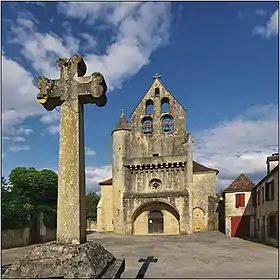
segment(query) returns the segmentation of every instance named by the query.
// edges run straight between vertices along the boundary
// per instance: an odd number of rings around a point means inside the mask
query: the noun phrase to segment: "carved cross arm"
[[[83,77],[78,77],[80,76],[75,75],[74,79],[75,83],[75,86],[78,93],[78,97],[81,102],[85,104],[91,103],[101,107],[105,106],[107,102],[106,92],[107,90],[107,86],[104,77],[101,73],[95,71],[92,75]]]
[[[63,101],[61,97],[61,95],[59,87],[59,80],[55,80],[49,79],[43,76],[42,76],[37,79],[36,84],[37,88],[39,89],[39,93],[37,94],[37,98],[38,102],[42,104],[46,110],[50,111],[54,109],[57,106],[61,106],[61,105]]]

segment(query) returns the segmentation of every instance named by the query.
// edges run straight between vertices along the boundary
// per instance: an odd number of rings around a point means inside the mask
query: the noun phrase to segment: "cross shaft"
[[[65,59],[58,59],[58,64],[60,68],[60,79],[52,80],[45,77],[39,77],[37,80],[37,86],[40,91],[37,96],[38,101],[44,106],[46,110],[53,110],[56,106],[61,106],[60,119],[59,165],[58,172],[58,195],[57,218],[57,242],[65,244],[78,244],[86,242],[86,217],[85,194],[85,162],[84,139],[84,111],[83,104],[93,103],[100,107],[105,105],[107,101],[105,93],[107,88],[103,75],[96,72],[89,76],[83,77],[86,72],[86,65],[80,55],[74,55],[69,60]]]

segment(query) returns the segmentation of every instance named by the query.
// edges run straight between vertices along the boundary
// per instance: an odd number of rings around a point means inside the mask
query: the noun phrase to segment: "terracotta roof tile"
[[[200,164],[195,161],[193,161],[193,173],[197,173],[211,171],[215,171],[217,175],[220,172],[216,169],[210,168]]]
[[[108,179],[99,183],[99,185],[112,185],[112,178]]]
[[[243,174],[241,174],[223,191],[226,192],[230,192],[247,191],[251,191],[255,184]]]
[[[211,171],[215,171],[217,175],[219,172],[219,171],[215,169],[210,168],[200,164],[194,161],[193,162],[193,173],[197,173]],[[105,185],[112,185],[112,178],[111,178],[109,179],[108,179],[99,183],[100,186]]]

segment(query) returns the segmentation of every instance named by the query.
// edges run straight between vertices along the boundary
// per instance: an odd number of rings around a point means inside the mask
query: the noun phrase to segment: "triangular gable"
[[[150,86],[144,95],[138,103],[130,115],[130,119],[131,117],[138,108],[141,103],[146,97],[148,95],[149,95],[151,88],[153,88],[153,87],[158,85],[164,88],[168,95],[170,95],[182,108],[186,111],[185,107],[178,101],[175,97],[163,84],[159,79],[155,79]]]

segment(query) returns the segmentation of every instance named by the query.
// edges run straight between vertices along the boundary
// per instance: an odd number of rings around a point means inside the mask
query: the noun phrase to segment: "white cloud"
[[[85,54],[85,60],[88,66],[89,72],[99,71],[103,73],[106,79],[109,89],[117,87],[121,87],[123,81],[139,71],[144,65],[148,64],[151,53],[159,47],[163,46],[169,40],[170,12],[170,3],[75,3],[59,3],[58,6],[59,11],[70,17],[86,21],[88,25],[93,25],[97,19],[101,21],[116,32],[115,39],[112,44],[108,45],[104,55],[96,55],[94,52]]]
[[[33,131],[33,129],[24,127],[23,125],[22,127],[20,127],[18,128],[13,130],[13,134],[16,135],[28,135],[32,133]]]
[[[112,169],[111,165],[105,165],[103,166],[92,166],[86,167],[86,171],[85,169],[86,175],[86,184],[87,192],[93,192],[91,191],[98,192],[99,190],[99,188],[98,183],[107,179],[111,178],[112,174]]]
[[[33,67],[37,72],[50,78],[57,78],[59,74],[58,68],[56,64],[57,56],[62,57],[71,57],[71,51],[75,51],[76,43],[71,37],[64,45],[62,41],[56,34],[52,33],[48,33],[42,34],[37,31],[37,25],[39,25],[38,21],[34,19],[34,16],[29,13],[23,12],[16,20],[16,24],[12,24],[10,31],[11,43],[15,43],[19,44],[22,48],[21,52],[26,60],[30,61]],[[66,34],[70,37],[72,34]],[[71,45],[71,43],[75,44],[75,45]]]
[[[263,16],[267,14],[267,11],[261,8],[262,9],[257,9],[256,12],[257,15],[262,16]]]
[[[9,149],[10,151],[15,152],[26,151],[30,150],[30,147],[28,146],[10,146]]]
[[[15,142],[24,142],[25,140],[25,138],[21,136],[16,136],[11,139]]]
[[[96,153],[97,152],[88,147],[85,147],[85,155],[90,156],[94,156]]]
[[[82,33],[81,36],[85,41],[86,43],[87,44],[83,46],[84,49],[89,51],[96,47],[97,45],[97,41],[93,36],[88,33]]]
[[[3,66],[3,113],[2,113],[4,133],[8,133],[23,122],[26,118],[38,115],[44,116],[41,121],[46,124],[52,124],[46,129],[55,135],[59,130],[57,124],[47,123],[51,118],[42,106],[37,103],[36,98],[37,90],[33,83],[33,75],[43,75],[49,78],[58,78],[59,72],[55,61],[59,57],[69,57],[82,48],[87,51],[85,55],[85,60],[88,67],[88,72],[100,71],[104,74],[109,90],[121,87],[124,80],[135,74],[144,66],[148,64],[152,52],[168,43],[171,12],[170,3],[58,3],[58,10],[63,13],[70,19],[75,18],[86,21],[93,28],[96,20],[100,21],[100,25],[110,29],[114,34],[101,55],[97,55],[94,47],[97,39],[96,34],[86,33],[79,34],[79,38],[73,36],[71,32],[71,24],[67,24],[66,33],[60,36],[51,30],[47,33],[40,33],[37,28],[40,23],[30,12],[21,12],[15,22],[11,22],[8,37],[11,43],[21,46],[21,54],[32,67],[36,74],[32,74],[24,69],[21,65],[6,56],[2,56]],[[88,44],[81,45],[80,39],[88,40]]]
[[[267,22],[264,26],[258,25],[253,29],[253,35],[260,35],[260,36],[268,39],[269,38],[273,36],[277,36],[279,31],[279,25],[278,20],[279,14],[279,10],[277,9],[271,16]]]
[[[266,171],[265,158],[278,150],[277,143],[278,132],[277,111],[277,107],[273,105],[266,106],[257,106],[250,108],[240,116],[230,121],[225,121],[210,129],[198,133],[194,136],[195,142],[195,158],[201,163],[219,170],[220,184],[225,180],[232,180],[241,173],[249,174],[253,175],[263,173]]]
[[[33,83],[33,79],[30,73],[28,72],[16,62],[2,55],[3,75],[2,79],[3,81],[3,101],[2,114],[3,132],[4,134],[13,132],[14,126],[20,124],[25,118],[39,114],[43,114],[44,110],[37,102],[36,97],[36,89]]]
[[[50,112],[49,112],[40,119],[41,121],[42,122],[46,124],[53,124],[53,123],[58,121],[59,119],[60,121],[60,115],[59,111],[55,110]]]
[[[46,128],[46,132],[47,130],[50,134],[54,135],[60,132],[60,124],[56,124],[58,125],[51,125]]]

